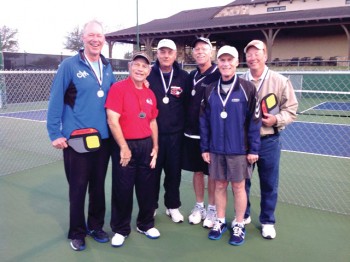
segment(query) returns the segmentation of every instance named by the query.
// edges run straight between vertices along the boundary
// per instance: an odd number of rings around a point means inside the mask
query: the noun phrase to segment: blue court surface
[[[350,157],[350,143],[347,139],[350,132],[350,125],[325,124],[305,122],[294,122],[285,129],[282,133],[282,146],[283,150],[293,151],[339,157]],[[11,118],[43,122],[46,121],[47,114],[47,110],[34,110],[32,111],[26,111],[7,113],[0,114],[0,117],[7,117]]]
[[[40,121],[46,121],[47,115],[47,110],[45,109],[41,110],[23,111],[18,112],[2,113],[1,112],[0,117],[5,117],[19,119],[25,120]]]
[[[326,124],[303,122],[294,122],[285,129],[282,133],[282,149],[285,150],[295,151],[339,157],[350,157],[350,142],[348,139],[350,131],[350,125]]]
[[[313,109],[317,110],[321,110],[342,111],[350,111],[350,103],[348,102],[327,102],[320,104],[313,108]]]

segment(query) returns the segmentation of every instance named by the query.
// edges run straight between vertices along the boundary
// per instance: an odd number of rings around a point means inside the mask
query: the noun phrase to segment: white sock
[[[212,205],[208,204],[208,210],[215,210],[216,212],[216,205]]]
[[[220,222],[224,224],[225,222],[226,224],[226,219],[224,218],[217,218]]]
[[[198,202],[195,204],[201,206],[199,207],[204,207],[204,202]]]

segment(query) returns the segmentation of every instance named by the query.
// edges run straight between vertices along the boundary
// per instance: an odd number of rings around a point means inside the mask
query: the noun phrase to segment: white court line
[[[295,123],[299,123],[312,124],[328,125],[344,126],[350,126],[350,124],[344,124],[332,123],[316,122],[300,121],[295,121],[291,124]],[[287,127],[288,129],[288,126]]]
[[[324,102],[319,104],[318,104],[301,112],[300,113],[300,114],[304,114],[303,113],[308,111],[314,109],[314,108],[326,103],[327,103],[329,102]],[[318,110],[317,108],[316,110]]]
[[[22,120],[26,121],[37,122],[46,123],[46,120],[36,120],[24,118],[12,117],[0,115],[0,117],[5,118],[11,119]]]
[[[284,150],[281,151],[288,152],[301,154],[305,154],[319,156],[331,157],[335,158],[350,159],[350,157],[337,156],[331,155],[319,154],[306,152],[300,151]]]

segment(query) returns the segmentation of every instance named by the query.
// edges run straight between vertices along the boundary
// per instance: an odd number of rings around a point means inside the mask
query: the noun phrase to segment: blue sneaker
[[[71,239],[70,245],[73,250],[77,251],[81,251],[85,249],[86,248],[85,244],[85,240],[83,239],[73,239],[72,241]]]
[[[229,244],[233,245],[238,246],[242,245],[245,241],[245,228],[243,223],[243,225],[237,224],[235,224],[232,229],[232,232],[230,237]]]
[[[226,223],[222,223],[218,220],[216,220],[212,229],[209,231],[208,238],[212,240],[217,240],[221,238],[223,233],[227,231],[227,227]]]
[[[96,241],[100,243],[105,243],[109,241],[109,237],[108,234],[101,229],[99,230],[87,230],[87,234],[91,236]]]

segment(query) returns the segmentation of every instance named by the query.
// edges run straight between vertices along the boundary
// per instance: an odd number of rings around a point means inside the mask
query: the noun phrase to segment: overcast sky
[[[82,27],[88,20],[95,19],[101,21],[104,25],[106,33],[130,27],[136,26],[136,4],[138,1],[138,20],[140,25],[155,19],[165,18],[184,10],[227,5],[235,0],[172,0],[168,1],[156,0],[94,0],[61,0],[57,1],[39,0],[2,0],[0,6],[0,26],[5,25],[13,29],[18,29],[17,39],[18,39],[20,52],[52,54],[73,54],[64,49],[65,36],[77,26]],[[114,53],[112,58],[121,58],[122,54]],[[102,52],[107,55],[107,48]]]

